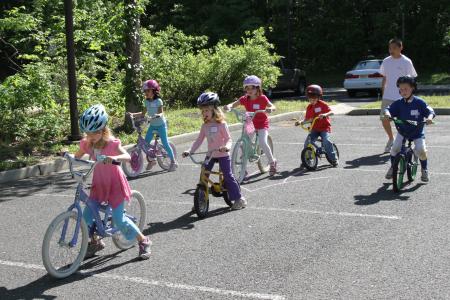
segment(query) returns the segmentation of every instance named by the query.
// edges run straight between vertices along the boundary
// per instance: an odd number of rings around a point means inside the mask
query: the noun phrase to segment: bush
[[[280,56],[271,53],[273,46],[266,39],[262,28],[252,32],[247,32],[242,45],[229,45],[224,41],[219,42],[216,46],[210,49],[202,49],[206,44],[208,38],[187,36],[180,31],[172,27],[168,27],[165,31],[160,31],[153,35],[148,30],[143,30],[142,34],[141,59],[143,66],[143,79],[153,78],[159,81],[162,87],[162,95],[169,105],[180,104],[185,107],[194,104],[197,97],[202,91],[209,90],[217,92],[223,98],[236,97],[242,93],[242,81],[246,75],[254,74],[262,78],[264,87],[272,87],[277,83],[277,78],[280,74],[279,69],[274,65]]]

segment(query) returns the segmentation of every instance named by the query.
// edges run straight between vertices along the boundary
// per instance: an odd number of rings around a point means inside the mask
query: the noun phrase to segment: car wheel
[[[304,79],[300,79],[297,85],[296,92],[297,95],[303,95],[305,94],[306,86],[306,80]]]
[[[347,90],[347,92],[348,96],[352,98],[356,96],[356,91],[354,90]]]

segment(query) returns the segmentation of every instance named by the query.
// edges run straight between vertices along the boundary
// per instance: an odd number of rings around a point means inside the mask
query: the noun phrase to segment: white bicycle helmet
[[[81,131],[88,133],[97,131],[102,129],[106,126],[108,119],[108,115],[105,110],[105,107],[101,104],[97,104],[92,106],[85,111],[84,111],[79,120],[79,123]]]

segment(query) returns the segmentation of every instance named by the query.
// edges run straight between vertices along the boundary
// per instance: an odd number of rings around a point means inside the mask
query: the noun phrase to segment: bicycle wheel
[[[312,147],[308,146],[302,150],[301,155],[301,159],[304,166],[309,170],[316,170],[318,165],[318,158],[316,154],[315,149]]]
[[[260,156],[259,160],[258,161],[258,167],[261,173],[265,173],[269,171],[270,167],[270,163],[268,157],[258,145],[258,153]],[[268,135],[268,144],[270,149],[273,155],[273,144],[272,139],[270,135]]]
[[[77,236],[75,237],[76,231],[77,215],[78,217],[77,211],[67,211],[57,216],[50,224],[45,233],[42,248],[42,258],[44,266],[47,271],[52,277],[59,278],[64,278],[76,272],[84,259],[87,249],[89,237],[88,229],[86,224],[82,218]],[[63,226],[67,224],[64,238],[62,239]],[[70,244],[74,238],[76,238],[76,244],[72,246]]]
[[[128,177],[135,177],[141,174],[143,170],[144,166],[144,155],[142,151],[136,145],[128,150],[129,155],[130,153],[131,161],[122,163],[122,167],[125,173]]]
[[[233,149],[231,162],[232,170],[233,173],[236,179],[239,183],[242,183],[246,175],[247,159],[246,150],[247,146],[245,141],[241,138],[236,143]]]
[[[194,208],[198,217],[202,219],[207,216],[209,208],[209,197],[205,186],[201,184],[198,184],[196,190],[195,189],[194,200]]]
[[[414,181],[417,173],[418,165],[418,158],[413,152],[409,157],[407,164],[407,173],[408,181]]]
[[[230,207],[232,207],[233,203],[229,198],[229,196],[228,191],[223,191],[222,194],[222,196],[226,204]]]
[[[132,191],[132,193],[130,201],[126,202],[125,207],[125,212],[126,216],[130,218],[137,226],[141,232],[145,226],[146,218],[146,208],[144,198],[142,194],[137,191]],[[125,236],[119,231],[115,233],[112,237],[113,242],[116,247],[123,250],[128,249],[135,245],[137,241],[135,237],[133,240],[127,240]]]
[[[158,164],[162,169],[167,170],[171,167],[172,161],[169,156],[167,152],[162,144],[158,144],[157,147],[157,151],[159,155],[157,156],[157,160]],[[174,158],[176,158],[176,150],[175,145],[171,142],[169,142],[169,144],[173,152]]]
[[[399,192],[403,187],[404,175],[406,171],[406,160],[404,155],[400,155],[395,158],[393,166],[393,178],[392,176],[393,183],[393,188],[394,192]]]
[[[332,143],[333,149],[336,155],[336,159],[339,159],[339,151],[336,145],[337,144]],[[332,161],[328,154],[326,152],[326,158],[327,160],[331,165]]]

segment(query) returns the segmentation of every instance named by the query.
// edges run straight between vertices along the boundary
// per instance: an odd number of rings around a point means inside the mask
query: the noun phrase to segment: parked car
[[[371,60],[363,60],[357,63],[355,67],[351,70],[346,73],[344,83],[343,82],[344,87],[347,91],[349,97],[354,97],[357,92],[368,92],[373,95],[377,95],[381,93],[382,83],[383,76],[379,73],[382,60],[378,59]]]
[[[297,68],[290,68],[286,66],[283,57],[277,64],[281,72],[281,76],[278,77],[278,81],[276,87],[272,88],[268,88],[265,92],[268,97],[270,97],[273,95],[273,91],[278,91],[293,90],[297,94],[302,95],[305,93],[306,85],[306,72]]]

